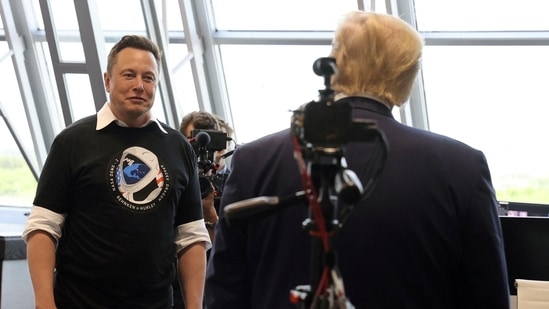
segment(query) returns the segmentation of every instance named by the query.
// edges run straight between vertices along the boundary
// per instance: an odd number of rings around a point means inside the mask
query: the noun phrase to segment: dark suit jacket
[[[358,203],[334,241],[347,296],[355,308],[509,308],[509,296],[501,230],[497,212],[497,204],[486,159],[481,152],[450,138],[400,124],[384,105],[368,99],[355,97],[343,99],[352,103],[354,118],[375,119],[388,140],[390,151],[383,170],[370,197]],[[241,223],[229,225],[222,210],[208,267],[206,287],[207,308],[296,308],[289,301],[289,291],[299,285],[311,284],[309,266],[318,255],[311,253],[311,238],[301,227],[302,222],[309,217],[307,205],[302,203],[280,209],[271,215]],[[290,130],[284,130],[239,147],[233,155],[233,170],[226,183],[221,203],[223,207],[234,202],[258,196],[289,196],[303,189],[293,150]],[[347,145],[345,155],[350,169],[363,177],[370,145],[362,143],[352,143]]]

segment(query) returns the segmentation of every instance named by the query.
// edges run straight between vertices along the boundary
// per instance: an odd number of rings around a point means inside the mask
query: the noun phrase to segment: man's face
[[[130,126],[139,126],[145,123],[149,118],[149,112],[153,105],[156,90],[158,82],[158,65],[153,54],[147,51],[133,48],[125,48],[118,53],[110,75],[108,72],[104,74],[105,87],[110,96],[110,107],[116,117]]]

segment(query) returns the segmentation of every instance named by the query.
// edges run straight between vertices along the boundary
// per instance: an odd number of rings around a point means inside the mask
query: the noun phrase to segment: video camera
[[[313,65],[313,71],[318,75],[324,77],[324,81],[325,89],[319,90],[320,97],[318,101],[312,101],[303,105],[298,109],[294,111],[292,118],[292,131],[299,139],[303,149],[305,158],[309,158],[316,152],[339,155],[342,148],[349,142],[365,142],[375,140],[381,134],[375,121],[368,119],[353,119],[352,114],[352,106],[348,103],[334,102],[334,90],[330,88],[331,82],[331,76],[337,73],[337,69],[335,59],[330,57],[324,57],[316,60]]]
[[[378,172],[386,157],[387,147],[383,132],[379,129],[376,121],[371,119],[359,119],[353,118],[353,108],[348,101],[335,101],[334,96],[335,91],[331,87],[331,76],[337,73],[336,58],[324,57],[316,60],[313,64],[313,71],[319,76],[323,76],[325,88],[319,91],[319,99],[302,105],[293,112],[291,124],[292,133],[297,138],[304,159],[326,173],[332,172],[335,180],[334,184],[340,199],[347,203],[352,204],[363,198],[370,188],[370,180],[366,185],[366,191],[353,171],[347,169],[344,157],[345,146],[351,142],[380,142],[381,153],[372,164]]]
[[[227,142],[229,140],[227,133],[221,131],[215,130],[196,129],[191,131],[191,144],[198,158],[198,167],[201,195],[203,199],[210,194],[215,187],[217,197],[220,197],[222,193],[224,183],[226,176],[217,174],[217,168],[214,162],[214,151],[220,151],[227,148]]]

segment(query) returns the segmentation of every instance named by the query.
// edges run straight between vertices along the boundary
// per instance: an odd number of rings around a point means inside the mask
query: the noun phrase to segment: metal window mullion
[[[73,122],[73,117],[66,83],[64,73],[61,69],[61,62],[59,46],[59,42],[53,22],[52,17],[52,12],[49,0],[39,0],[45,29],[46,37],[50,52],[54,74],[57,83],[58,93],[65,125],[66,127]]]
[[[218,30],[213,35],[213,40],[216,45],[225,44],[266,45],[331,45],[334,33],[333,31],[234,31]]]
[[[26,73],[24,69],[24,59],[21,59],[24,48],[21,40],[18,40],[18,36],[16,30],[15,22],[11,11],[11,7],[8,1],[2,0],[0,3],[0,14],[5,25],[6,40],[10,49],[10,53],[17,78],[23,102],[27,116],[29,116],[29,111],[26,107],[28,106],[27,99],[30,96],[29,93],[30,88],[26,78]],[[35,179],[38,180],[39,171],[35,164],[30,160],[28,152],[21,142],[21,139],[16,130],[12,124],[13,122],[10,117],[4,109],[1,100],[0,103],[0,117],[4,119],[5,124],[13,138],[21,154],[22,155]],[[30,134],[33,136],[33,145],[35,141],[34,134]]]
[[[15,1],[1,0],[0,4],[5,27],[6,40],[10,48],[13,52],[11,56],[21,95],[23,105],[26,115],[27,122],[30,132],[37,166],[28,159],[30,157],[26,150],[20,147],[20,150],[25,158],[34,176],[37,177],[45,161],[49,147],[55,136],[55,132],[52,125],[53,120],[47,106],[47,95],[42,80],[42,75],[40,71],[34,43],[32,39],[32,34],[25,18],[25,11],[29,11],[28,3],[23,1]],[[21,145],[19,138],[14,132],[13,134],[17,144]],[[10,121],[8,117],[6,121]]]
[[[79,0],[75,0],[74,3],[79,26],[81,42],[85,53],[85,73],[88,74],[93,95],[96,111],[99,111],[107,99],[106,93],[102,76],[104,70],[106,70],[106,55],[103,36],[99,36],[100,31],[99,18],[96,1]]]
[[[171,80],[171,72],[167,61],[167,57],[163,56],[160,62],[161,72],[160,77],[159,90],[162,100],[167,124],[175,128],[179,128],[179,114],[173,89],[173,84]],[[164,37],[164,33],[156,11],[154,0],[141,0],[142,8],[146,26],[149,37],[156,42],[161,51],[168,51],[167,41]]]
[[[371,8],[371,3],[374,2],[375,4],[375,0],[357,0],[357,9],[360,10],[365,11],[365,7],[367,7],[367,6]],[[365,3],[366,2],[368,3]]]
[[[87,72],[87,65],[84,63],[69,63],[65,62],[63,63],[59,63],[58,66],[59,71],[63,72],[65,74],[86,74]]]
[[[213,112],[213,105],[212,90],[209,85],[212,81],[212,76],[208,76],[205,67],[205,44],[204,40],[208,38],[203,36],[200,32],[200,27],[198,23],[201,18],[208,19],[206,15],[195,16],[199,11],[204,12],[200,7],[193,8],[191,1],[187,0],[179,0],[179,6],[181,14],[187,50],[192,57],[190,59],[190,63],[193,74],[195,89],[200,109],[209,112]],[[200,5],[199,3],[195,2],[193,3]]]
[[[196,9],[198,32],[202,40],[204,51],[203,57],[205,73],[211,99],[212,112],[224,118],[227,123],[233,123],[232,113],[228,93],[221,57],[221,51],[220,44],[217,40],[217,30],[211,1],[202,1],[196,3],[199,4]]]
[[[422,71],[421,68],[413,86],[409,102],[401,108],[401,122],[414,127],[429,130],[427,111]],[[388,13],[399,17],[410,24],[413,28],[417,29],[416,15],[415,14],[413,0],[387,0],[386,5]]]
[[[426,45],[433,46],[549,46],[549,31],[467,31],[463,32],[451,31],[442,31],[438,32],[422,32]]]

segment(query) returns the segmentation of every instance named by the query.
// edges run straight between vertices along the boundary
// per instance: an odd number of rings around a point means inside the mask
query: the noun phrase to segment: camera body
[[[227,145],[228,137],[227,133],[217,130],[197,129],[191,130],[191,137],[193,140],[191,143],[194,149],[196,154],[198,155],[202,152],[207,152],[207,157],[213,160],[213,152],[222,150],[226,149]],[[203,139],[199,138],[205,134],[209,137]]]
[[[313,101],[294,111],[294,119],[293,123],[294,132],[304,144],[309,144],[313,147],[328,148],[333,148],[341,146],[348,142],[351,132],[352,119],[351,117],[352,107],[348,104],[335,103],[331,101],[321,101],[317,102]]]
[[[352,114],[352,107],[349,103],[335,102],[329,100],[311,101],[304,105],[299,109],[294,111],[292,124],[293,132],[299,139],[304,147],[319,151],[323,150],[327,151],[339,148],[351,142],[366,142],[375,140],[380,134],[376,120],[366,119],[353,119]]]
[[[227,144],[228,138],[227,133],[221,131],[215,130],[196,129],[191,131],[191,144],[198,158],[198,169],[201,195],[203,199],[210,194],[215,188],[216,197],[220,197],[222,193],[224,182],[226,176],[217,174],[216,167],[214,160],[214,151],[220,151],[227,148]]]
[[[343,147],[350,142],[373,141],[380,137],[381,133],[375,120],[367,119],[353,119],[352,112],[353,109],[350,103],[338,102],[334,102],[334,90],[330,87],[332,75],[337,73],[337,69],[335,59],[330,57],[324,57],[316,60],[313,65],[313,71],[318,75],[324,77],[325,89],[319,90],[320,98],[316,101],[312,101],[301,106],[293,112],[292,121],[292,131],[294,135],[298,137],[305,158],[309,159],[320,156],[329,156],[338,157],[342,156]]]

